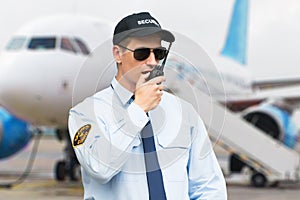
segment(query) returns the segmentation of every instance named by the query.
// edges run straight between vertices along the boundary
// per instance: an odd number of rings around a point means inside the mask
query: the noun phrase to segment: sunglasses
[[[148,58],[149,57],[151,52],[153,52],[156,60],[161,60],[165,58],[167,54],[167,49],[163,47],[155,48],[140,48],[133,50],[128,48],[121,45],[117,45],[119,46],[134,53],[134,58],[139,61],[142,61]]]

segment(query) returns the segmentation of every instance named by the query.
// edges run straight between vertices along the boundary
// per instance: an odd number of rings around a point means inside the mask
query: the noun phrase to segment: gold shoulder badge
[[[83,144],[87,137],[87,136],[91,129],[91,125],[89,124],[85,124],[87,125],[82,126],[76,133],[73,140],[73,146],[77,146]]]

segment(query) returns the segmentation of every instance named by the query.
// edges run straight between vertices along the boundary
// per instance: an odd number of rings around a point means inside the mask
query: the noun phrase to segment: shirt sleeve
[[[192,135],[193,139],[190,151],[189,164],[188,162],[189,185],[189,193],[190,199],[203,199],[226,200],[227,198],[226,183],[212,147],[204,124],[199,117],[197,125],[192,131]]]
[[[149,119],[146,114],[135,102],[131,103],[127,110],[128,112],[129,117],[132,122],[138,127],[144,127],[149,120]]]
[[[118,113],[118,117],[116,120],[111,116],[96,116],[93,108],[91,108],[90,103],[85,103],[75,108],[70,110],[68,124],[70,137],[72,141],[73,147],[77,157],[81,165],[85,170],[88,173],[95,178],[101,183],[107,183],[115,175],[120,171],[127,160],[133,147],[140,142],[138,135],[148,120],[148,118],[144,112],[144,116],[140,113],[139,113],[142,117],[131,118],[130,116],[135,116],[135,112],[141,112],[136,108],[130,108],[130,106],[126,109],[124,113]],[[104,113],[109,113],[110,109],[101,108]]]

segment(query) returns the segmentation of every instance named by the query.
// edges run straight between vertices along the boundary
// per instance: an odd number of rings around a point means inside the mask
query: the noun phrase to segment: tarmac
[[[31,171],[23,182],[9,188],[5,187],[8,184],[17,180],[22,174],[26,168],[35,140],[34,140],[21,152],[9,158],[0,161],[0,189],[0,200],[30,200],[34,199],[41,200],[76,200],[83,199],[83,189],[80,181],[74,182],[68,180],[61,182],[56,181],[54,178],[54,168],[56,161],[57,161],[63,158],[64,143],[60,142],[53,136],[43,136],[40,141],[37,154]],[[228,195],[228,200],[276,200],[299,199],[300,195],[300,185],[296,184],[280,185],[277,187],[255,188],[250,186],[247,177],[237,176],[226,176]],[[226,153],[217,148],[215,150],[222,169],[228,165]]]

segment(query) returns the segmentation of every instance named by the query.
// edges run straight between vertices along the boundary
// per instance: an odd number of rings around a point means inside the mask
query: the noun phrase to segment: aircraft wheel
[[[70,180],[72,181],[76,181],[80,180],[81,176],[81,172],[80,165],[78,163],[74,162],[72,162],[72,165],[71,163],[69,174],[70,172],[69,176],[70,174]]]
[[[64,181],[66,177],[66,162],[64,161],[59,161],[56,163],[55,170],[55,176],[56,180],[60,181]]]
[[[253,185],[255,187],[265,187],[267,182],[267,180],[265,176],[262,173],[256,172],[252,175],[251,180],[251,185]]]
[[[55,132],[55,134],[58,140],[61,141],[65,138],[66,134],[67,133],[59,129],[58,128]]]

